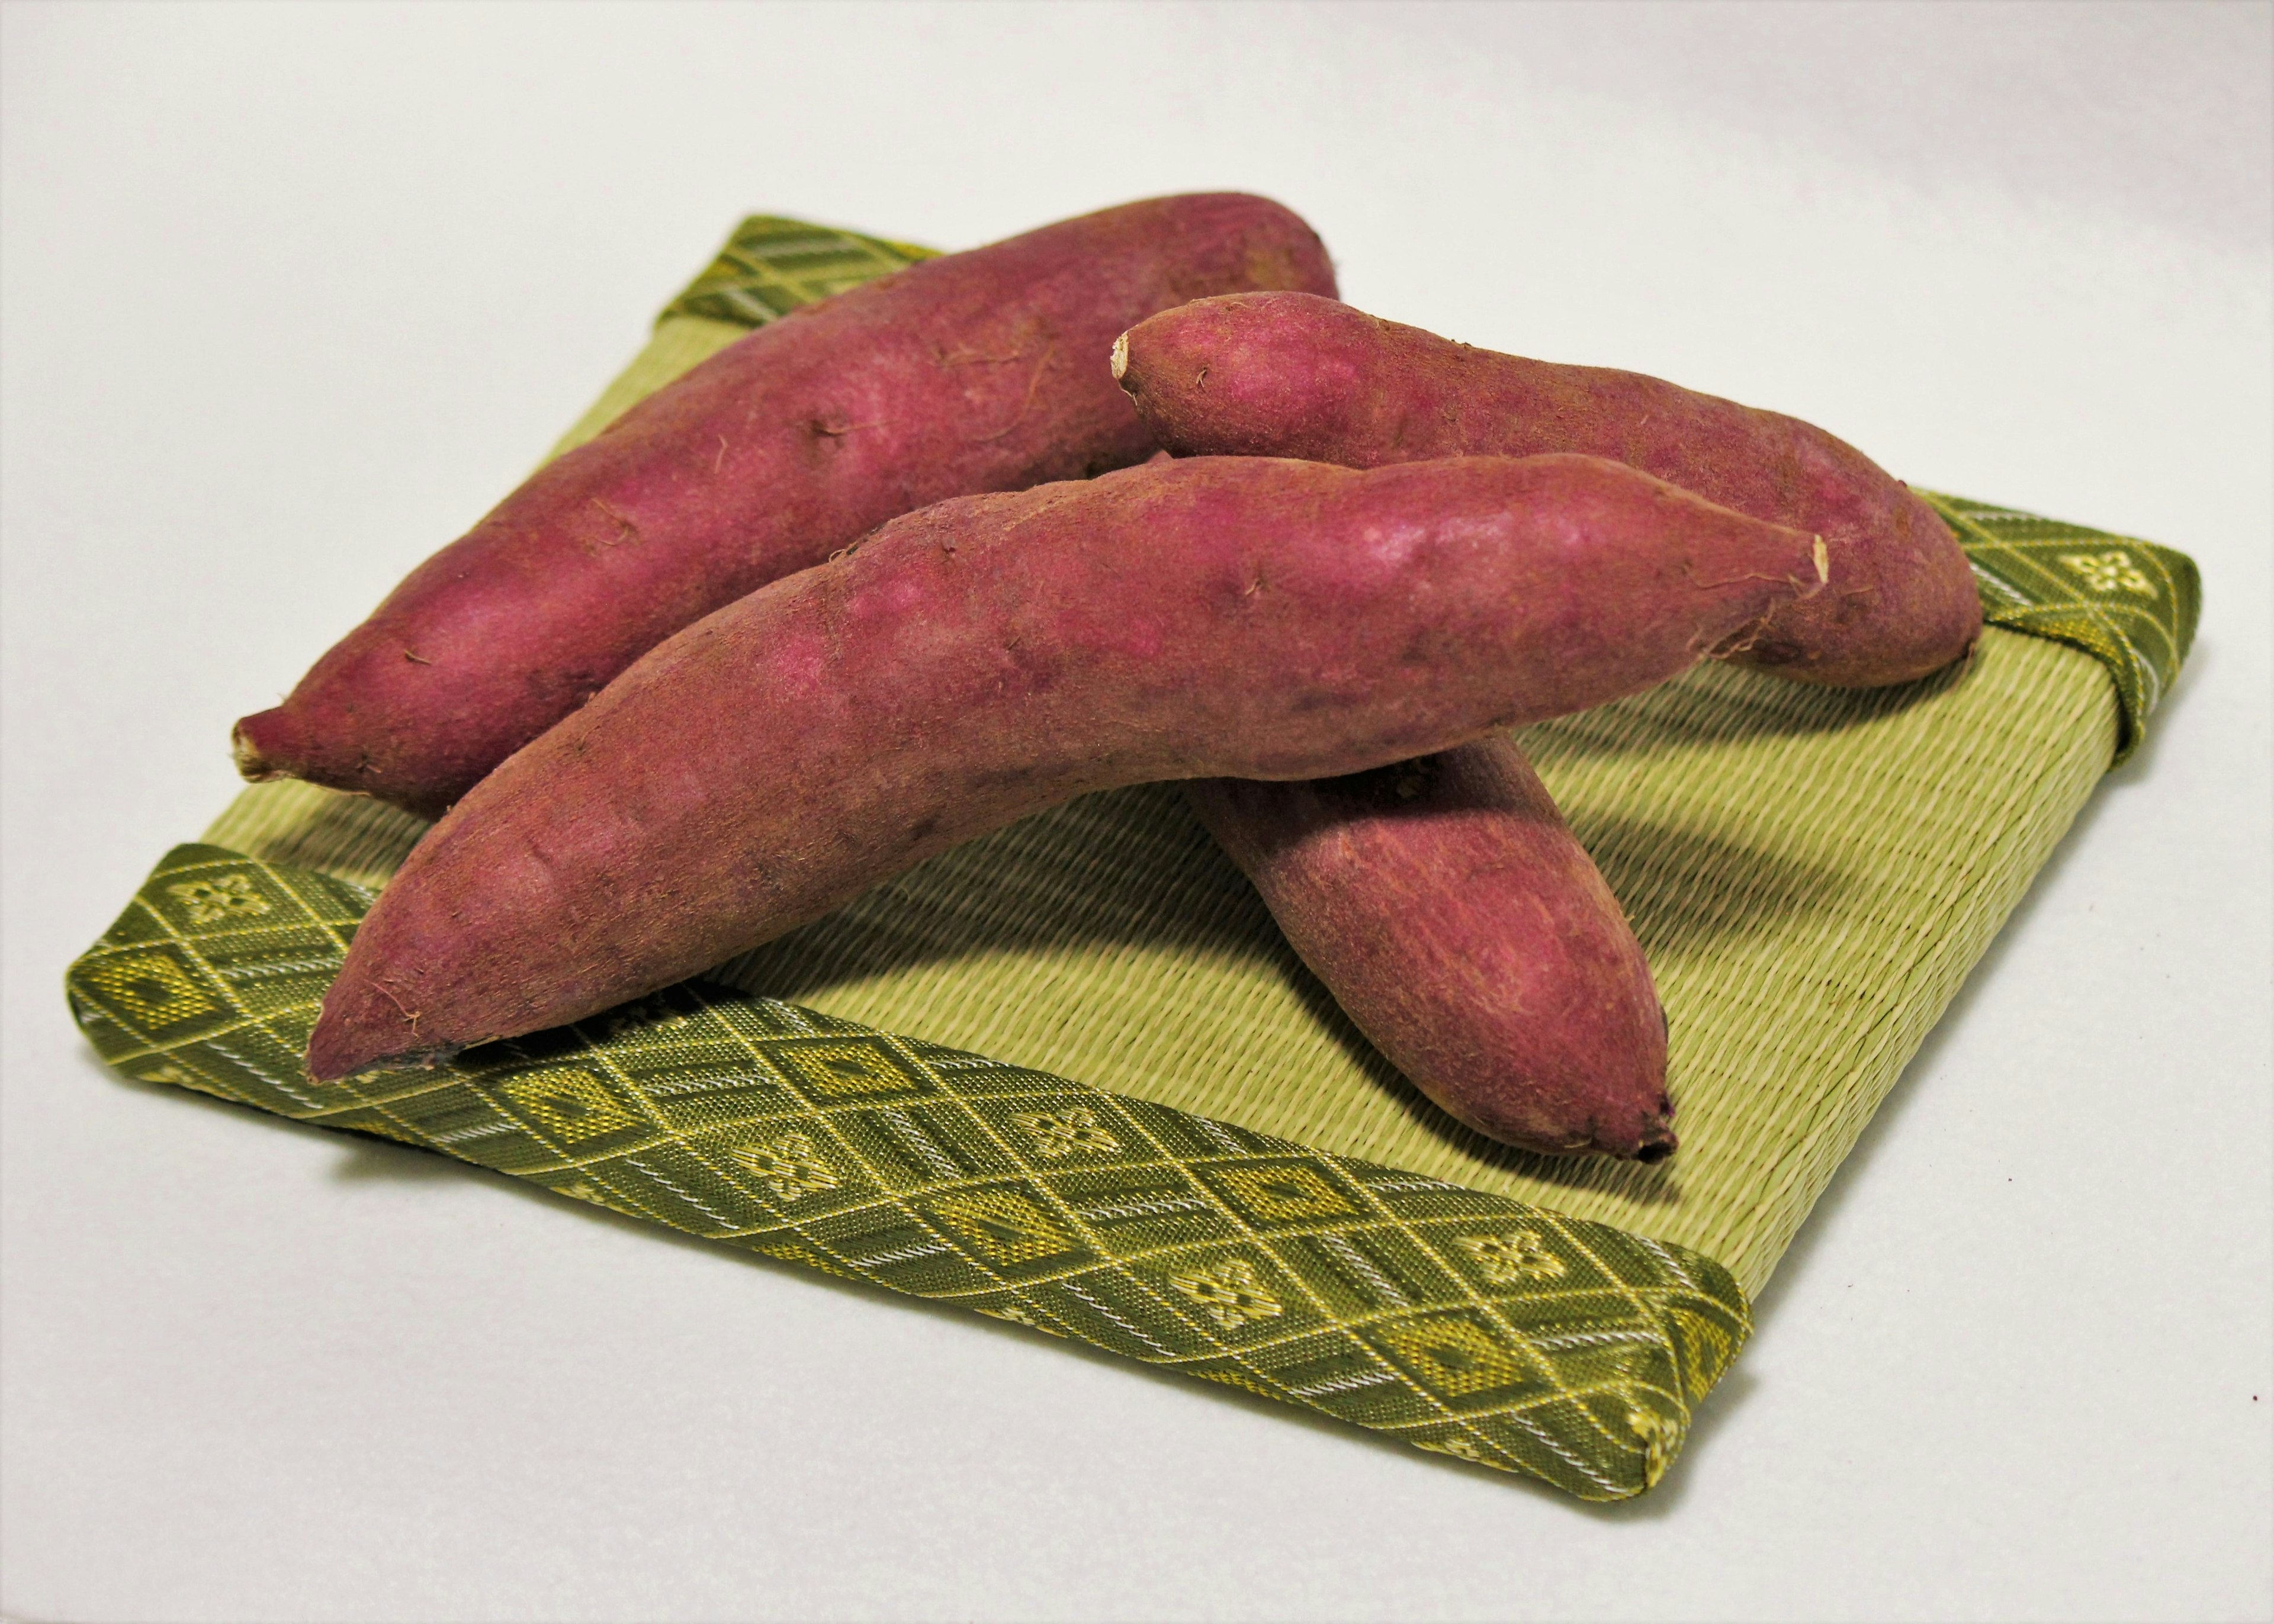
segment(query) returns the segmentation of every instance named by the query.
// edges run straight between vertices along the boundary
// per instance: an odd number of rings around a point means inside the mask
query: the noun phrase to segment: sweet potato
[[[1141,781],[1210,776],[1277,778],[1337,776],[1447,748],[1499,727],[1585,708],[1661,681],[1823,580],[1818,538],[1737,515],[1628,469],[1591,458],[1460,459],[1359,472],[1279,459],[1182,460],[1020,492],[953,500],[890,523],[843,557],[774,583],[678,634],[484,780],[424,838],[361,927],[310,1042],[310,1070],[324,1079],[570,1021],[684,977],[817,916],[930,854],[1087,792]]]
[[[1471,348],[1306,292],[1267,292],[1204,299],[1148,319],[1115,344],[1113,369],[1161,445],[1176,454],[1294,456],[1360,467],[1455,455],[1579,453],[1618,460],[1743,514],[1823,535],[1830,552],[1832,587],[1773,616],[1760,638],[1733,657],[1804,681],[1871,688],[1916,679],[1965,656],[1979,635],[1982,613],[1969,565],[1949,530],[1925,503],[1853,447],[1808,424],[1630,372],[1551,364]]]
[[[1514,741],[1496,733],[1448,751],[1357,775],[1291,783],[1211,778],[1185,786],[1195,811],[1257,888],[1295,951],[1374,1045],[1440,1108],[1494,1139],[1555,1154],[1587,1151],[1656,1162],[1673,1152],[1665,1018],[1641,950],[1615,899]]]
[[[282,706],[240,720],[234,741],[246,777],[299,776],[435,816],[506,756],[576,708],[644,651],[712,610],[826,557],[892,516],[947,497],[1077,477],[1137,462],[1152,447],[1103,364],[1114,335],[1146,315],[1198,296],[1257,288],[1335,289],[1324,249],[1299,217],[1260,197],[1218,194],[1173,197],[1110,209],[977,250],[925,262],[794,313],[728,348],[626,414],[604,434],[542,469],[463,538],[416,569],[365,621],[320,660]]]

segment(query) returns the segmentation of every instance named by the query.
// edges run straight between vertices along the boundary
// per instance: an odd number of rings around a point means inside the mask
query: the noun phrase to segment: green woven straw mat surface
[[[381,805],[290,782],[248,788],[203,837],[168,855],[115,927],[69,973],[72,1006],[100,1053],[119,1069],[308,1122],[427,1147],[727,1244],[986,1313],[1312,1409],[1476,1462],[1533,1474],[1587,1499],[1620,1499],[1655,1483],[1750,1329],[1749,1304],[1862,1129],[2114,756],[2134,745],[2185,653],[2199,601],[2194,566],[2167,548],[1939,496],[1975,561],[1993,625],[1969,665],[1905,688],[1864,693],[1812,688],[1718,665],[1621,703],[1523,731],[1522,741],[1634,921],[1670,1012],[1681,1151],[1659,1166],[1534,1157],[1486,1142],[1436,1110],[1370,1049],[1287,949],[1257,898],[1165,786],[1093,795],[942,856],[704,979],[580,1026],[471,1052],[445,1067],[317,1086],[298,1054],[356,923],[424,826]],[[922,256],[920,248],[759,216],[664,314],[648,347],[556,450],[757,324]]]

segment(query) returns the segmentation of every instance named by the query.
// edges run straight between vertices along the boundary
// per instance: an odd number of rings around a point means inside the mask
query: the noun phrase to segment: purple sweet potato
[[[1545,363],[1472,348],[1305,292],[1269,292],[1203,299],[1148,319],[1115,344],[1114,370],[1162,446],[1177,454],[1287,455],[1361,467],[1457,455],[1576,453],[1615,459],[1743,514],[1823,536],[1830,551],[1831,588],[1773,615],[1758,641],[1732,657],[1792,678],[1836,686],[1877,687],[1916,679],[1965,656],[1978,637],[1983,617],[1969,565],[1949,530],[1925,503],[1856,449],[1811,425],[1630,372]]]
[[[1295,951],[1376,1048],[1442,1109],[1494,1139],[1549,1154],[1592,1152],[1656,1162],[1673,1151],[1665,1018],[1641,950],[1613,895],[1514,741],[1496,733],[1448,751],[1356,775],[1292,783],[1211,778],[1186,786],[1193,809],[1257,888]]]
[[[362,925],[311,1041],[310,1070],[325,1079],[570,1021],[678,980],[809,920],[936,853],[1087,792],[1143,781],[1213,776],[1285,778],[1338,776],[1448,748],[1500,727],[1586,708],[1664,680],[1824,579],[1818,538],[1741,516],[1617,464],[1578,457],[1457,459],[1359,472],[1274,458],[1181,460],[1015,493],[955,499],[890,523],[845,555],[765,587],[668,640],[479,784],[422,841]]]
[[[364,623],[323,657],[282,705],[237,724],[237,761],[248,778],[299,777],[436,816],[498,763],[584,703],[637,657],[676,630],[769,582],[818,562],[889,518],[947,497],[1080,477],[1139,461],[1153,447],[1103,362],[1115,335],[1147,315],[1199,296],[1266,287],[1333,292],[1333,273],[1315,234],[1284,207],[1257,197],[1209,193],[1129,204],[918,266],[793,313],[722,351],[531,478],[471,531],[415,570]]]

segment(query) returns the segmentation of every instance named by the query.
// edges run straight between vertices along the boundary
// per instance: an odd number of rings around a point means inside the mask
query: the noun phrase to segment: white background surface
[[[1,10],[5,593],[4,1609],[12,1620],[986,1618],[2250,1618],[2274,1609],[2270,1577],[2270,572],[2274,519],[2268,7],[742,8],[138,8],[12,4]],[[2146,752],[2108,781],[1840,1177],[1759,1304],[1761,1331],[1660,1491],[1610,1510],[1003,1327],[719,1252],[405,1152],[354,1144],[106,1073],[69,1026],[56,981],[171,842],[193,836],[234,790],[223,741],[411,566],[516,483],[743,211],[767,208],[960,247],[1132,196],[1222,186],[1269,192],[1306,213],[1335,250],[1353,303],[1495,348],[1638,368],[1821,421],[1910,479],[2171,542],[2202,561],[2209,598],[2199,647]]]

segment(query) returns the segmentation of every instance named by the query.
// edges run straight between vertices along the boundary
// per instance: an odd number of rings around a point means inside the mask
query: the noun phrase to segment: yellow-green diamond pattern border
[[[499,1091],[508,1096],[551,1138],[570,1147],[639,1126],[642,1119],[624,1108],[591,1071],[577,1068],[555,1067],[518,1077],[502,1085]]]
[[[809,1096],[826,1102],[927,1093],[931,1084],[922,1070],[900,1056],[885,1040],[863,1036],[837,1040],[803,1040],[764,1044],[763,1052]]]
[[[1349,1196],[1308,1160],[1269,1161],[1258,1158],[1233,1163],[1205,1165],[1202,1175],[1241,1216],[1251,1222],[1275,1226],[1367,1217],[1367,1207]]]
[[[1541,1374],[1541,1368],[1507,1332],[1481,1316],[1458,1312],[1382,1324],[1371,1337],[1430,1392],[1451,1402],[1465,1401],[1480,1395],[1555,1386]]]
[[[753,215],[742,222],[712,264],[666,307],[658,320],[683,315],[756,327],[806,305],[936,255],[937,251],[779,216]]]
[[[1919,491],[1954,529],[1969,557],[1989,623],[2072,644],[2096,657],[2109,672],[2118,692],[2121,724],[2115,759],[2120,762],[2137,748],[2150,716],[2174,681],[2191,646],[2200,617],[2202,589],[2198,568],[2188,556],[2168,547],[1945,493]]]
[[[201,1091],[310,1124],[379,1135],[532,1180],[557,1192],[806,1267],[939,1300],[1332,1415],[1443,1455],[1538,1475],[1589,1500],[1635,1494],[1662,1474],[1700,1399],[1750,1335],[1749,1304],[1732,1277],[1710,1259],[1502,1198],[1235,1129],[1165,1107],[891,1035],[778,1002],[693,982],[647,999],[636,1017],[488,1047],[441,1066],[319,1085],[282,1060],[305,1041],[316,1004],[230,1001],[216,970],[291,912],[296,951],[336,966],[372,893],[323,875],[200,845],[169,853],[112,929],[68,972],[72,1005],[103,1057],[130,1076]],[[855,1125],[880,1110],[923,1111],[945,1154],[916,1182],[864,1161]],[[666,1107],[692,1064],[714,1071],[734,1054],[751,1082],[748,1117],[681,1129]],[[982,1160],[1028,1171],[1013,1178],[964,1165]]]
[[[85,980],[87,989],[141,1028],[156,1031],[221,1011],[225,1005],[189,970],[175,950],[159,948],[119,955],[91,971]]]
[[[1081,1240],[1032,1196],[1013,1186],[975,1189],[958,1189],[928,1199],[923,1209],[988,1265],[1015,1267],[1086,1252]]]

